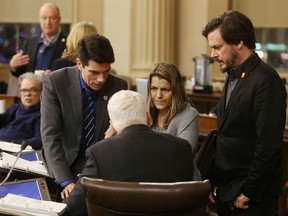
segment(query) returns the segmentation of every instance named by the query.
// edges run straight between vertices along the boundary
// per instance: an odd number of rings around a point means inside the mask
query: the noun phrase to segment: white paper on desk
[[[37,162],[30,161],[20,158],[19,157],[14,167],[15,169],[19,169],[27,172],[31,172],[47,176],[49,176],[48,172],[46,168],[43,164],[40,164]],[[9,169],[14,163],[17,157],[8,153],[4,152],[1,153],[0,162],[0,167]]]
[[[22,144],[17,144],[9,142],[1,141],[0,142],[0,149],[3,149],[1,150],[9,152],[18,153],[20,151],[21,145]],[[21,151],[24,152],[29,152],[34,151],[32,147],[31,146],[27,146],[25,150]]]
[[[57,202],[49,201],[38,200],[21,196],[8,193],[5,197],[0,200],[0,206],[1,208],[13,211],[17,211],[20,213],[25,213],[25,215],[56,215],[54,216],[60,215],[64,212],[66,208],[66,204]]]

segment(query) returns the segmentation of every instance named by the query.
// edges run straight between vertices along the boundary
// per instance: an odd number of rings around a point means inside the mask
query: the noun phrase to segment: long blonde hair
[[[164,79],[170,83],[172,92],[172,101],[168,111],[167,115],[164,120],[164,128],[167,128],[170,123],[177,113],[181,112],[185,108],[186,104],[190,102],[185,90],[184,83],[180,72],[178,68],[172,63],[162,62],[155,64],[151,70],[148,81],[147,86],[147,103],[149,112],[149,116],[151,121],[149,126],[152,127],[157,125],[157,122],[159,111],[154,104],[151,95],[151,82],[153,77],[157,77],[160,79]]]
[[[77,54],[77,49],[79,40],[84,36],[94,33],[97,33],[97,30],[95,25],[91,22],[82,21],[74,25],[69,34],[67,38],[66,45],[67,48],[64,51],[62,55],[63,58],[67,58],[70,60],[74,62],[76,62]]]

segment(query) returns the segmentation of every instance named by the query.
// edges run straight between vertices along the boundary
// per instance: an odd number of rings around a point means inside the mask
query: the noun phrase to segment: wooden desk
[[[5,94],[0,94],[0,100],[5,100],[5,104],[6,110],[11,104],[18,103],[20,102],[20,98],[18,96],[14,96]]]
[[[206,114],[199,114],[199,134],[198,141],[199,149],[204,140],[205,139],[207,134],[213,129],[217,129],[217,117],[215,116],[210,116]]]
[[[192,101],[194,108],[196,108],[199,113],[204,113],[208,114],[211,109],[215,106],[216,106],[220,99],[221,93],[214,93],[210,94],[202,93],[192,93],[192,90],[186,90],[186,92],[190,100]]]
[[[215,116],[211,116],[204,114],[199,114],[199,130],[200,134],[204,134],[202,135],[209,134],[207,133],[213,129],[217,129],[217,117]]]

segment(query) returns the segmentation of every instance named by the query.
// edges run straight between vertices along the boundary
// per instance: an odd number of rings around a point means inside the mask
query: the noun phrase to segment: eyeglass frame
[[[36,95],[37,93],[42,91],[42,89],[32,88],[30,89],[19,89],[20,94],[23,95],[27,94],[28,93],[32,95]]]

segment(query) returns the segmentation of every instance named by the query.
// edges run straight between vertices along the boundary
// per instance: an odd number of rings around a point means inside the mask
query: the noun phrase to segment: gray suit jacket
[[[198,149],[198,145],[199,127],[198,118],[199,114],[198,111],[189,104],[187,104],[186,108],[181,112],[176,115],[172,120],[168,126],[166,133],[168,133],[186,140],[190,143],[192,150],[194,169],[194,180],[201,180],[202,178],[200,172],[197,167],[195,159],[195,156]]]
[[[189,181],[193,180],[193,160],[191,156],[191,148],[189,144],[186,140],[167,134],[161,133],[157,133],[151,130],[145,125],[135,125],[125,128],[122,133],[116,136],[103,140],[87,149],[86,154],[86,164],[81,176],[85,176],[93,178],[100,178],[110,180],[137,182],[166,182]],[[80,182],[79,180],[68,199],[67,205],[70,215],[87,215],[85,199]]]
[[[76,176],[71,173],[70,167],[75,160],[79,153],[82,135],[82,97],[80,79],[80,72],[76,66],[73,67],[63,68],[44,77],[41,105],[41,133],[45,160],[51,175],[56,178],[56,182],[60,183],[66,180],[75,178]],[[123,89],[127,89],[127,82],[110,74],[104,86],[98,94],[96,113],[95,142],[96,142],[104,138],[104,133],[107,129],[109,125],[109,118],[107,110],[107,104],[110,97],[116,92]]]
[[[192,148],[193,155],[196,155],[195,154],[197,150],[199,130],[198,119],[199,114],[198,111],[189,104],[187,104],[186,108],[175,116],[170,123],[167,129],[167,133],[171,134],[178,137],[185,139],[189,142]]]

